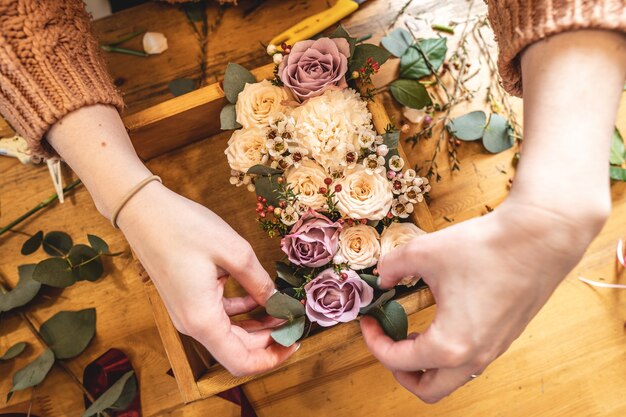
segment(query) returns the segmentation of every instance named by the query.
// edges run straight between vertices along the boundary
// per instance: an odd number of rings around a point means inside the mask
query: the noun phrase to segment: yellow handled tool
[[[367,0],[337,0],[336,4],[332,7],[324,11],[309,17],[280,34],[270,41],[271,45],[279,46],[284,42],[290,45],[302,40],[308,39],[321,32],[357,10],[360,5]]]

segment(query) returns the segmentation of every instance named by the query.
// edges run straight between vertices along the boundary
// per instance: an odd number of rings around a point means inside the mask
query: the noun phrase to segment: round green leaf
[[[447,38],[441,37],[442,38],[425,39],[418,42],[419,48],[415,45],[408,48],[401,58],[400,67],[400,76],[403,78],[415,79],[416,80],[432,74],[432,72],[427,63],[425,57],[426,57],[434,69],[438,70],[444,61],[447,50]]]
[[[57,231],[53,231],[46,234],[43,240],[43,247],[45,252],[52,256],[62,256],[67,254],[70,250],[72,246],[73,242],[70,236],[63,232]]]
[[[172,81],[168,84],[168,88],[172,94],[176,97],[186,94],[196,89],[196,83],[193,79],[187,78],[179,78]]]
[[[21,249],[21,255],[28,255],[34,253],[40,246],[43,240],[43,231],[39,231],[27,239],[23,245]]]
[[[381,43],[385,49],[387,49],[390,53],[399,58],[406,52],[413,42],[413,38],[407,30],[403,28],[396,28],[388,35],[381,39]]]
[[[55,357],[51,349],[46,349],[42,354],[29,364],[15,373],[13,377],[13,386],[10,391],[11,393],[20,390],[38,385],[44,380],[54,363]]]
[[[408,107],[416,109],[420,109],[427,106],[432,105],[432,101],[425,87],[421,84],[414,80],[400,79],[390,83],[390,91],[394,98],[401,104]]]
[[[118,411],[126,410],[136,395],[137,383],[134,371],[131,370],[123,375],[107,390],[94,401],[88,409],[84,412],[83,417],[89,417],[110,409]]]
[[[380,289],[377,284],[378,277],[374,275],[368,274],[359,274],[360,278],[364,281],[371,287],[376,290]]]
[[[626,181],[626,169],[616,166],[610,166],[610,177],[612,180],[619,181]]]
[[[482,111],[474,111],[451,120],[447,126],[449,132],[458,139],[466,141],[473,141],[482,138],[485,131],[486,121],[486,114]]]
[[[275,292],[268,300],[266,304],[266,310],[269,315],[278,318],[291,320],[298,317],[304,316],[305,312],[305,308],[298,300],[280,292]]]
[[[382,306],[371,310],[367,313],[376,318],[379,323],[387,335],[396,341],[402,340],[407,337],[408,329],[408,318],[404,309],[397,301],[393,300]]]
[[[78,244],[73,247],[70,251],[68,257],[72,266],[74,277],[77,281],[84,280],[94,282],[102,276],[104,269],[102,262],[97,253],[94,249],[86,245]]]
[[[366,314],[372,310],[381,307],[385,303],[390,300],[394,297],[396,293],[395,289],[390,290],[383,293],[377,298],[372,301],[369,305],[360,309],[360,314]]]
[[[34,280],[52,287],[64,288],[69,286],[76,282],[69,263],[66,259],[60,258],[49,258],[38,263],[34,269],[32,277]]]
[[[236,120],[236,108],[234,104],[225,104],[220,113],[220,121],[221,127],[220,125],[221,130],[233,130],[238,129],[242,127]]]
[[[27,344],[26,342],[18,342],[12,346],[0,357],[0,361],[6,361],[14,358],[21,354],[24,350],[26,348]]]
[[[503,151],[512,147],[514,143],[512,136],[510,134],[510,129],[508,121],[503,117],[495,113],[490,116],[489,122],[485,130],[483,137],[483,144],[488,151],[492,153],[498,153]]]
[[[83,352],[95,334],[96,324],[96,312],[94,308],[90,308],[78,311],[62,311],[56,314],[41,325],[40,332],[41,336],[52,350],[58,359],[66,359],[74,357]]]
[[[257,82],[254,76],[245,68],[239,64],[229,63],[227,66],[223,83],[223,90],[228,101],[232,104],[236,104],[239,93],[244,89],[246,83],[252,84]]]
[[[5,312],[24,305],[31,301],[37,294],[41,287],[41,283],[32,279],[36,264],[29,264],[27,265],[22,265],[18,267],[19,280],[17,285],[10,291],[5,294],[0,294],[0,312]]]
[[[88,240],[91,246],[97,253],[104,254],[108,254],[109,252],[109,247],[107,243],[101,238],[97,236],[89,234],[88,235]]]
[[[272,331],[271,336],[276,342],[286,347],[290,346],[298,340],[303,335],[305,326],[305,318],[306,317],[302,316],[295,319]]]
[[[279,202],[279,195],[277,189],[277,183],[278,175],[266,176],[258,176],[254,181],[256,194],[263,197],[267,199],[267,204],[269,205],[278,206]]]

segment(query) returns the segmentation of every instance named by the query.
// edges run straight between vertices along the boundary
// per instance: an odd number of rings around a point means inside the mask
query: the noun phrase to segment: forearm
[[[137,156],[117,110],[110,106],[96,105],[82,108],[66,116],[52,127],[47,136],[49,142],[83,181],[90,193],[97,208],[103,216],[110,218],[115,206],[132,187],[143,179],[150,175],[149,171]]]
[[[626,37],[618,32],[600,31],[571,31],[531,45],[521,56],[524,96],[524,135],[522,155],[509,200],[560,213],[566,218],[579,221],[602,224],[610,209],[610,197],[608,163],[610,141],[626,72]]]

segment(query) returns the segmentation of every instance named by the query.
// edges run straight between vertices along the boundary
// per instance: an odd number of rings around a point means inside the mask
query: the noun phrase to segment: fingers
[[[378,264],[378,268],[380,280],[379,285],[382,288],[391,288],[399,283],[399,281],[406,277],[420,276],[428,265],[429,260],[427,246],[431,240],[431,235],[424,235],[412,239],[403,246],[398,247],[381,258]]]
[[[273,317],[268,315],[265,315],[260,318],[236,321],[232,321],[233,325],[239,326],[248,332],[255,332],[260,330],[276,328],[285,322],[285,320]]]
[[[243,248],[237,252],[231,253],[224,260],[224,267],[231,275],[250,295],[257,303],[264,306],[267,300],[275,291],[275,286],[269,275],[262,266],[248,243],[244,242]]]
[[[439,401],[450,394],[457,389],[473,379],[471,372],[467,367],[449,369],[444,368],[429,370],[425,372],[420,371],[416,372],[394,371],[393,374],[397,381],[405,388],[417,396],[423,401],[427,403],[434,403]]]
[[[239,297],[223,298],[224,309],[228,316],[233,316],[246,313],[252,311],[260,305],[249,295],[243,297]]]
[[[428,339],[427,333],[420,335],[412,336],[412,338],[396,342],[385,334],[375,318],[367,316],[363,316],[360,322],[362,332],[367,346],[374,356],[386,367],[393,370],[414,371],[439,367],[441,365],[436,360],[439,356],[434,345]]]

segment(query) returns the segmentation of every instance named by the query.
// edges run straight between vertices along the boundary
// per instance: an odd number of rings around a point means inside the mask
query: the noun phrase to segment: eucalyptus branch
[[[28,218],[39,211],[45,208],[58,199],[58,195],[55,193],[19,217],[0,229],[0,236],[10,230],[14,227]],[[63,195],[70,191],[76,187],[80,184],[82,180],[78,179],[63,189]]]

